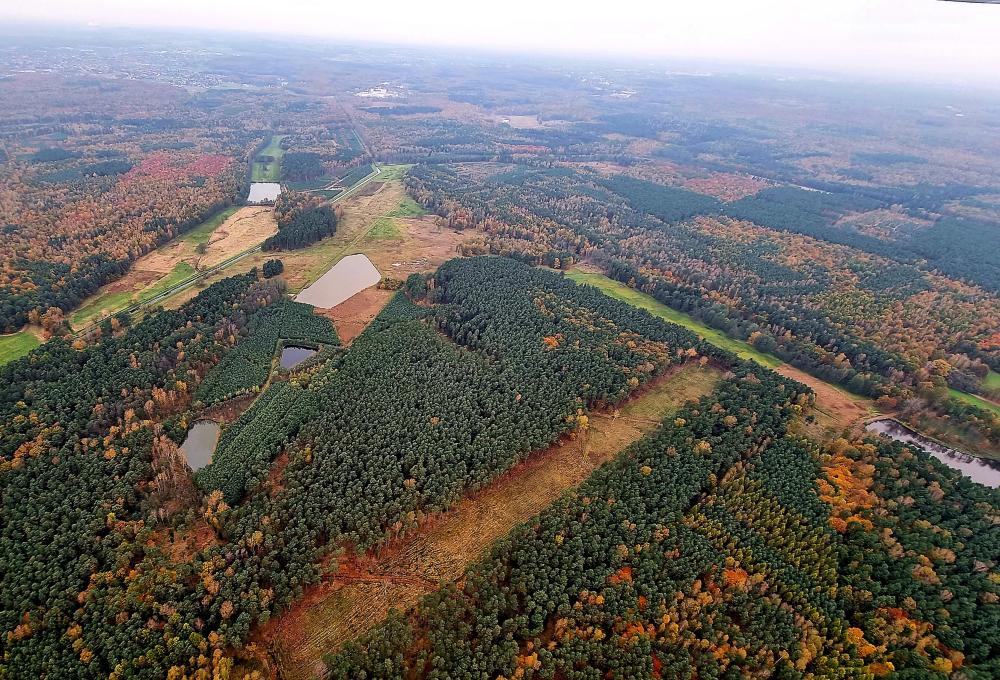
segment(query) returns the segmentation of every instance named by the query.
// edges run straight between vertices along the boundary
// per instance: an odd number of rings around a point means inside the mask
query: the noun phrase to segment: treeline
[[[4,637],[3,666],[12,677],[110,677],[120,661],[127,664],[159,647],[165,653],[167,643],[179,659],[201,653],[192,615],[178,602],[190,570],[170,571],[156,561],[149,531],[159,508],[149,507],[150,491],[168,481],[158,475],[177,451],[162,438],[157,423],[187,410],[195,384],[227,353],[233,337],[245,333],[245,324],[273,296],[270,287],[249,274],[217,282],[178,309],[151,314],[133,328],[124,327],[79,350],[57,338],[0,368],[0,498],[4,520],[0,540],[0,628]],[[167,668],[146,662],[134,667],[133,677],[164,677]],[[182,612],[178,629],[167,623],[175,606]],[[124,593],[139,586],[145,593],[142,598],[130,599]]]
[[[594,473],[580,488],[510,534],[484,560],[469,570],[461,586],[449,585],[426,599],[409,619],[393,618],[363,642],[351,644],[328,662],[332,677],[476,677],[657,678],[719,677],[732,662],[722,641],[724,632],[733,632],[737,612],[726,618],[721,608],[702,614],[693,608],[709,604],[700,592],[712,593],[707,573],[715,560],[721,568],[724,559],[703,542],[692,541],[682,525],[684,514],[739,460],[756,455],[782,435],[802,389],[769,371],[748,363],[739,365],[714,393],[681,409],[657,430]],[[772,644],[779,631],[755,638],[779,609],[765,601],[753,612],[751,597],[730,606],[743,609],[745,630],[738,633],[753,653]],[[782,664],[777,651],[765,660],[750,652],[735,665],[749,671],[768,662]],[[683,639],[697,636],[699,623],[704,627],[704,646]],[[687,595],[690,606],[679,606]]]
[[[277,220],[278,232],[264,241],[262,247],[264,251],[287,250],[302,248],[334,234],[337,226],[337,216],[333,208],[322,198],[302,192],[285,191],[279,196],[275,203],[275,215]]]
[[[332,678],[518,677],[637,678],[838,677],[842,678],[907,677],[945,680],[957,672],[970,679],[985,680],[999,672],[997,631],[1000,626],[1000,587],[995,558],[1000,542],[989,517],[1000,507],[999,493],[972,482],[924,453],[896,444],[835,441],[826,451],[784,434],[795,408],[794,385],[774,382],[773,372],[744,365],[714,393],[665,420],[656,431],[598,470],[576,491],[512,532],[456,584],[448,584],[408,613],[393,612],[380,627],[326,659]]]

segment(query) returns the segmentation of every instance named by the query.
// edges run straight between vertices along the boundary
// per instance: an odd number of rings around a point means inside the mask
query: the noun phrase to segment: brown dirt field
[[[323,309],[317,308],[316,312],[330,319],[333,323],[341,340],[342,344],[346,346],[363,331],[394,295],[394,291],[380,289],[375,287],[371,287],[360,292],[332,309]]]
[[[252,207],[248,206],[240,209],[214,231],[209,241],[206,253],[197,258],[196,269],[210,267],[261,242],[278,231],[273,207]]]
[[[551,504],[565,491],[582,483],[595,469],[654,428],[657,422],[687,400],[709,393],[721,376],[716,370],[689,365],[662,377],[622,409],[619,414],[593,414],[588,432],[574,439],[568,438],[547,449],[534,454],[488,486],[464,498],[450,511],[432,518],[415,534],[397,539],[381,552],[347,556],[322,584],[310,589],[293,608],[255,633],[256,649],[268,650],[260,663],[287,680],[310,679],[324,674],[323,657],[347,641],[365,633],[384,618],[391,608],[408,609],[443,582],[459,579],[467,567],[501,537]],[[649,403],[656,402],[657,420],[650,418]]]

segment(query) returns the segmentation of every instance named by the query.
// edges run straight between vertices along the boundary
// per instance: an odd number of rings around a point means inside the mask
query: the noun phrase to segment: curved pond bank
[[[210,463],[220,436],[221,429],[218,423],[210,420],[201,420],[194,423],[189,430],[184,442],[180,448],[193,472]]]
[[[297,346],[285,346],[282,350],[280,358],[280,365],[282,368],[289,369],[299,364],[308,358],[316,354],[318,350],[310,348]]]
[[[879,433],[901,442],[914,445],[932,455],[945,464],[977,482],[995,488],[1000,487],[1000,462],[973,456],[948,447],[927,438],[893,419],[885,418],[869,422],[865,427],[867,431]]]
[[[300,292],[296,297],[296,301],[322,308],[332,308],[364,289],[376,284],[381,280],[381,275],[365,254],[354,254],[343,258],[311,285]]]

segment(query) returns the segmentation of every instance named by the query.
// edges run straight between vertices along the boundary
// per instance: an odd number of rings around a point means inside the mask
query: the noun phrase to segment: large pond
[[[901,442],[915,445],[937,458],[942,462],[977,482],[995,488],[1000,487],[1000,462],[977,457],[952,449],[927,438],[896,421],[888,418],[871,421],[866,426],[866,430],[879,433]]]
[[[315,282],[296,296],[296,301],[323,308],[332,308],[364,289],[376,284],[380,281],[381,275],[365,254],[354,254],[342,259]]]
[[[194,423],[188,432],[184,442],[180,448],[192,470],[198,470],[210,462],[220,436],[220,427],[216,422],[209,420],[201,420]]]
[[[282,368],[289,369],[297,365],[311,356],[317,353],[315,349],[297,346],[285,346],[282,351],[280,358],[280,364]]]
[[[280,183],[260,182],[250,183],[249,194],[247,200],[248,203],[259,203],[265,201],[273,202],[277,199],[281,192],[281,187]]]

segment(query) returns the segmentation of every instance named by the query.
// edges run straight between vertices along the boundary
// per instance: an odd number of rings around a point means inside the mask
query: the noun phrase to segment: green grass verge
[[[782,360],[774,356],[763,353],[747,343],[735,339],[717,330],[686,314],[677,311],[659,302],[650,296],[600,274],[584,272],[577,270],[571,270],[566,273],[567,277],[576,282],[595,286],[609,296],[646,310],[656,316],[665,320],[682,326],[694,332],[715,346],[732,352],[744,359],[752,359],[769,368],[775,368],[783,364]]]
[[[286,135],[275,135],[270,140],[267,146],[258,153],[258,156],[272,156],[275,160],[269,163],[257,162],[255,158],[252,166],[251,179],[252,182],[279,182],[280,178],[281,160],[284,154],[284,149],[281,148],[280,142]]]
[[[412,166],[412,164],[397,164],[395,165],[388,165],[380,167],[381,171],[377,178],[378,181],[384,181],[401,180],[407,173]]]
[[[976,395],[971,394],[959,391],[949,387],[949,395],[953,398],[991,412],[1000,416],[1000,405],[995,404]]]
[[[390,217],[417,217],[427,214],[427,211],[410,197],[406,196],[400,203],[398,207],[387,215]]]
[[[208,242],[214,230],[239,209],[237,206],[233,206],[217,213],[204,222],[186,232],[177,238],[183,242],[196,245],[202,243]]]
[[[195,269],[186,262],[179,262],[172,271],[140,291],[131,290],[108,293],[99,296],[75,312],[70,319],[71,325],[78,329],[103,317],[102,310],[107,310],[109,314],[113,314],[129,306],[135,302],[144,302],[151,299],[171,287],[195,274]]]
[[[983,385],[986,389],[992,390],[996,389],[1000,389],[1000,373],[990,370],[984,380]]]
[[[41,344],[39,340],[31,333],[26,331],[22,331],[11,335],[0,336],[0,365],[4,364],[25,355],[30,351]]]
[[[372,241],[385,240],[397,240],[403,237],[395,220],[390,217],[380,217],[374,224],[367,234],[367,239]]]

